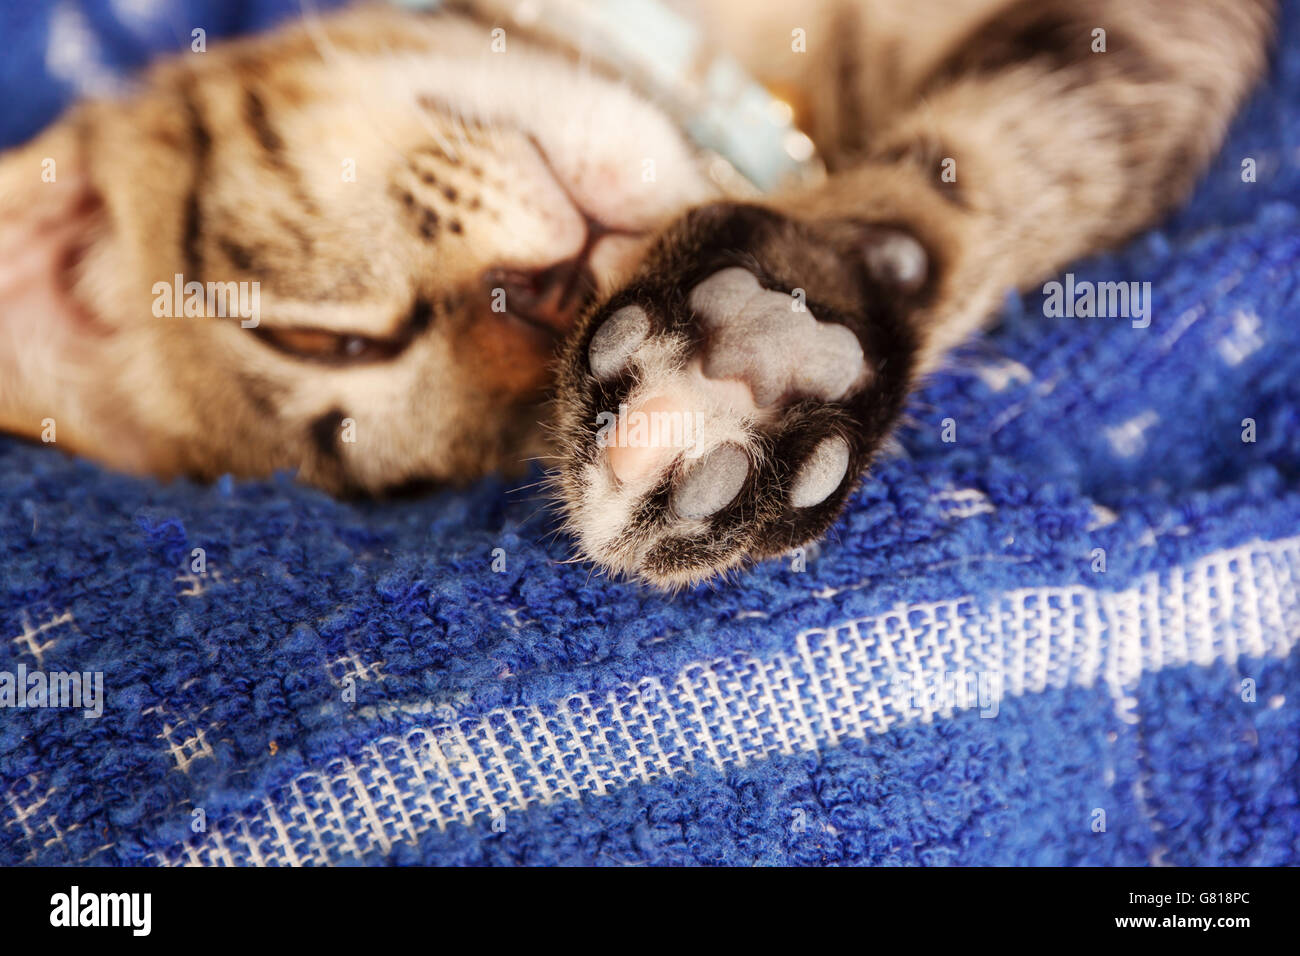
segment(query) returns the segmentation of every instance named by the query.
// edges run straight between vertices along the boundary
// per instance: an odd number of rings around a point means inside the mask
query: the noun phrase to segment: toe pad
[[[627,306],[611,315],[597,331],[589,346],[588,359],[592,373],[600,380],[607,381],[617,375],[626,365],[631,356],[649,335],[651,329],[649,318],[644,310],[637,306]]]
[[[690,470],[673,494],[672,503],[675,513],[686,518],[703,518],[713,515],[735,499],[749,474],[750,464],[748,454],[738,445],[728,443],[715,448]]]
[[[791,488],[790,503],[794,508],[806,508],[820,503],[830,496],[840,485],[849,467],[849,448],[844,439],[838,436],[833,436],[822,441],[815,449],[799,470]]]

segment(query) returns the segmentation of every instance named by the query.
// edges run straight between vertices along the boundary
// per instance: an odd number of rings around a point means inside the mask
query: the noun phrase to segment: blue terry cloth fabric
[[[1191,202],[1162,226],[1113,253],[1073,265],[1075,281],[1151,281],[1150,327],[1123,320],[1044,317],[1041,293],[1008,300],[1001,324],[972,344],[912,402],[900,454],[874,470],[825,545],[718,585],[667,598],[571,564],[532,501],[496,480],[402,504],[342,503],[283,479],[201,485],[129,479],[48,449],[0,439],[0,670],[103,672],[103,716],[58,709],[0,709],[0,863],[423,863],[1296,864],[1300,856],[1300,363],[1300,17],[1288,8],[1276,64]],[[221,4],[191,0],[2,5],[4,142],[34,133],[65,102],[206,25],[210,35],[258,28],[293,11],[294,0]],[[1256,182],[1242,181],[1245,158],[1255,160]]]

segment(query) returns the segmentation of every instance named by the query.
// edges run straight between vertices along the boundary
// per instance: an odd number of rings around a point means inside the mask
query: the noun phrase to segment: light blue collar
[[[670,115],[702,150],[710,154],[709,173],[726,192],[772,191],[780,187],[818,180],[825,172],[811,140],[794,125],[791,108],[771,94],[728,55],[711,48],[696,25],[658,0],[472,0],[472,6],[497,18],[504,27],[513,23],[554,43],[579,50],[581,54],[628,80]],[[441,7],[443,0],[393,0],[403,6],[426,10]]]

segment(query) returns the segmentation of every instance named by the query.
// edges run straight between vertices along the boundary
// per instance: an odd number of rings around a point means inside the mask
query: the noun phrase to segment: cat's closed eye
[[[416,300],[401,327],[394,335],[387,337],[376,337],[350,332],[340,332],[308,326],[280,327],[258,325],[253,333],[264,343],[281,353],[299,359],[332,365],[349,365],[379,362],[393,359],[402,353],[433,321],[433,307],[426,299]]]
[[[296,328],[280,329],[260,327],[254,331],[259,339],[278,351],[299,359],[332,364],[348,364],[380,361],[391,358],[400,353],[405,343],[387,341],[354,334],[342,334],[314,328]]]

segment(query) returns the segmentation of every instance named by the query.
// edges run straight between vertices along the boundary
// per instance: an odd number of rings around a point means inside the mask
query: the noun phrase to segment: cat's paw
[[[852,222],[802,223],[765,208],[720,203],[693,211],[668,232],[633,282],[586,317],[565,354],[558,385],[561,462],[555,477],[564,517],[584,559],[666,588],[691,584],[751,560],[783,554],[825,532],[898,415],[911,380],[916,341],[907,317],[926,293],[930,257],[906,230]]]

